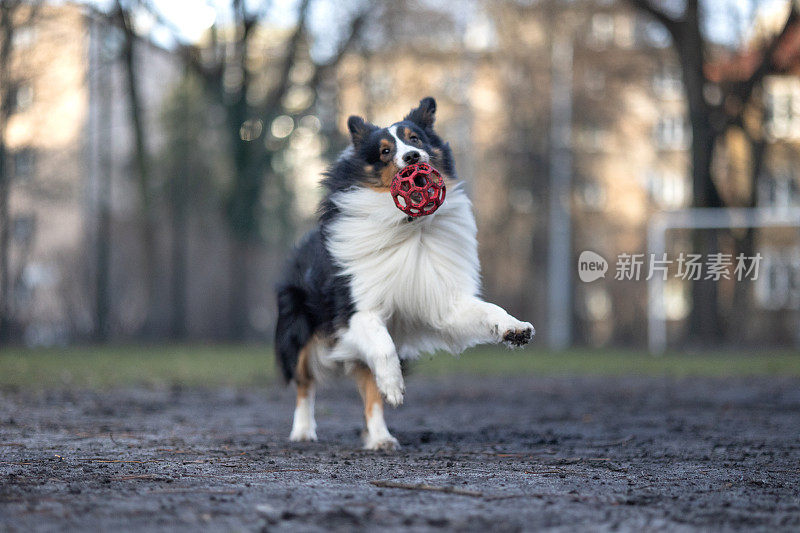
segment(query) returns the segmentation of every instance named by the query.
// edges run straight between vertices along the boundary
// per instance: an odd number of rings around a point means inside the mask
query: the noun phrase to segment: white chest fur
[[[332,256],[351,279],[351,289],[357,311],[377,312],[385,321],[399,321],[434,326],[451,310],[458,295],[476,295],[479,290],[479,267],[476,236],[477,231],[470,201],[460,186],[448,190],[445,202],[434,214],[409,222],[404,214],[396,208],[389,193],[360,188],[338,193],[332,199],[341,212],[329,229],[327,245]]]

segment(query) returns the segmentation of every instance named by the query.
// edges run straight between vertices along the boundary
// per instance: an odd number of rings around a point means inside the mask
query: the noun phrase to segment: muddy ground
[[[397,453],[373,453],[359,450],[360,402],[351,382],[329,385],[317,398],[320,443],[288,444],[293,392],[278,385],[260,390],[135,389],[110,392],[69,391],[53,392],[3,391],[0,395],[0,531],[121,530],[313,531],[375,529],[552,530],[800,530],[800,381],[776,378],[728,379],[606,378],[427,378],[411,376],[404,406],[388,412],[388,424],[404,447]],[[380,487],[381,482],[399,483],[409,488]]]

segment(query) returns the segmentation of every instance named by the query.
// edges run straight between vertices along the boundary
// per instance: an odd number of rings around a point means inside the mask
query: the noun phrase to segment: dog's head
[[[351,116],[348,120],[348,128],[350,132],[355,156],[364,163],[363,170],[364,185],[377,189],[388,190],[396,173],[407,165],[422,162],[429,163],[447,178],[455,178],[454,173],[451,150],[434,131],[436,103],[431,96],[420,101],[419,106],[408,113],[402,121],[397,122],[386,128],[380,128],[366,121],[360,116]]]

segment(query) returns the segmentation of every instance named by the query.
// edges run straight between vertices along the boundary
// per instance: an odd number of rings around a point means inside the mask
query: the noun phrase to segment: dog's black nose
[[[420,158],[420,156],[419,152],[415,151],[411,151],[404,154],[402,160],[407,164],[414,164],[418,162]]]

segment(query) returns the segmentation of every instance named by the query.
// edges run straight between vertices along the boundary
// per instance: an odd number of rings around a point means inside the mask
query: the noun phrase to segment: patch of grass
[[[0,387],[53,388],[77,387],[102,389],[117,386],[145,385],[228,386],[267,385],[278,380],[271,348],[257,345],[215,345],[211,346],[157,345],[158,346],[75,347],[60,349],[0,349]],[[676,353],[653,357],[643,352],[619,350],[572,350],[560,353],[531,349],[510,351],[495,347],[474,349],[456,358],[444,353],[432,358],[424,357],[413,366],[414,374],[437,376],[456,374],[513,376],[528,375],[601,375],[620,376],[629,375],[710,376],[714,377],[760,375],[800,376],[800,352],[732,353],[728,352],[681,354]]]
[[[598,375],[701,376],[714,377],[762,375],[800,376],[800,353],[784,351],[750,353],[730,352],[670,353],[655,357],[645,352],[615,349],[575,349],[562,352],[554,352],[536,349],[515,350],[511,351],[495,347],[473,349],[456,358],[445,354],[432,358],[424,358],[417,364],[418,372],[431,375],[442,375],[454,373],[485,375]]]
[[[141,385],[227,386],[265,384],[273,381],[277,374],[271,348],[263,346],[235,345],[194,346],[176,345],[160,345],[156,346],[74,347],[62,349],[0,349],[0,387],[15,386],[49,388],[71,387],[106,388],[114,386]]]

